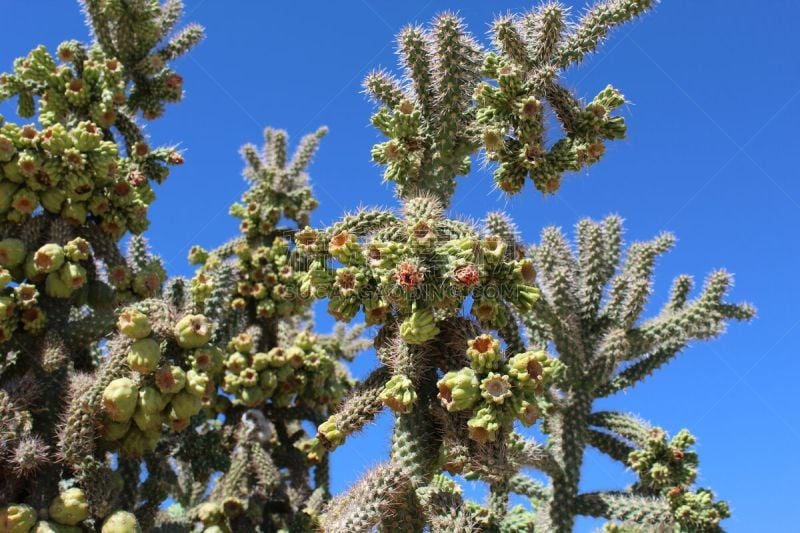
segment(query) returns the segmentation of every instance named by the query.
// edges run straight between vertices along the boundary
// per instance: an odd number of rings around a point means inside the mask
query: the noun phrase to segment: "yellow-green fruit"
[[[138,398],[138,390],[133,381],[128,378],[119,378],[112,381],[106,388],[103,393],[103,405],[104,409],[111,419],[116,422],[125,422],[129,420],[133,414],[135,410]]]
[[[34,254],[33,259],[33,263],[36,270],[41,273],[48,273],[56,271],[64,264],[65,256],[63,248],[55,243],[47,243],[38,249]]]
[[[162,423],[162,418],[160,413],[149,413],[139,409],[137,409],[132,418],[138,428],[144,431],[160,431]]]
[[[139,390],[138,397],[138,410],[148,413],[153,414],[161,412],[168,403],[171,396],[162,394],[155,388],[151,386],[144,386]]]
[[[68,259],[74,262],[84,261],[87,260],[91,252],[91,249],[88,241],[80,237],[78,237],[68,242],[64,247],[64,253]]]
[[[165,366],[158,369],[155,375],[155,381],[156,385],[161,392],[167,394],[173,394],[182,390],[186,382],[185,372],[178,366],[173,365],[171,366]]]
[[[240,398],[243,404],[249,407],[255,407],[263,401],[265,397],[265,393],[259,386],[254,386],[250,387],[243,388],[240,394]]]
[[[213,375],[219,372],[224,367],[224,357],[222,351],[215,346],[210,345],[196,349],[190,359],[194,369]]]
[[[38,521],[31,533],[80,533],[84,530],[78,526],[72,526],[64,525],[49,521]]]
[[[185,390],[197,396],[201,397],[206,393],[210,380],[209,376],[207,374],[190,369],[190,370],[186,372],[186,383]]]
[[[159,440],[161,435],[160,431],[141,431],[136,427],[132,427],[126,436],[122,444],[121,450],[126,455],[134,457],[138,457],[149,451],[154,450]]]
[[[183,348],[197,348],[205,344],[211,338],[211,327],[207,319],[202,315],[186,315],[178,321],[174,329],[174,333],[178,343]]]
[[[86,283],[87,277],[86,270],[81,266],[77,264],[68,262],[59,270],[59,275],[63,283],[71,289],[74,290],[80,288]]]
[[[49,296],[55,298],[69,298],[73,292],[73,288],[65,284],[58,272],[54,272],[47,275],[45,286],[45,293]]]
[[[135,517],[132,513],[125,511],[116,511],[105,519],[101,529],[101,533],[140,533],[141,529]]]
[[[26,247],[22,240],[9,238],[9,239],[0,240],[0,265],[7,267],[15,266],[20,264],[26,259]]]
[[[103,425],[103,438],[108,441],[117,441],[126,435],[130,427],[130,420],[123,422],[106,421]]]
[[[143,374],[147,374],[155,371],[158,365],[161,355],[160,347],[158,342],[151,338],[144,338],[136,341],[132,344],[127,357],[127,362],[132,369]]]
[[[196,509],[197,516],[204,525],[209,526],[219,522],[224,519],[223,511],[220,504],[213,502],[206,502],[199,505]]]
[[[49,507],[49,514],[50,518],[61,524],[73,526],[85,520],[89,515],[88,504],[84,492],[78,488],[70,488],[60,493],[51,503]]]
[[[140,311],[132,309],[126,309],[120,315],[117,324],[118,330],[125,335],[133,339],[141,339],[148,336],[152,330],[147,316]]]
[[[185,391],[181,391],[173,397],[170,403],[173,412],[176,418],[190,418],[200,412],[202,405],[201,399],[197,396]]]
[[[36,522],[36,513],[32,507],[22,504],[13,504],[0,508],[0,532],[5,533],[27,533],[32,529]]]

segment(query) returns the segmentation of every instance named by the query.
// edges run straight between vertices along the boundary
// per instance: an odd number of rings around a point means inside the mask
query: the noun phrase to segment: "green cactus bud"
[[[62,217],[76,225],[83,225],[86,221],[88,215],[86,205],[80,202],[72,201],[65,204],[61,212]],[[114,232],[107,232],[110,233]]]
[[[112,442],[122,439],[128,432],[131,426],[131,421],[129,420],[125,422],[115,422],[111,420],[104,420],[102,427],[102,435],[104,440]]]
[[[108,270],[108,280],[113,286],[119,290],[126,290],[130,285],[132,277],[130,270],[126,265],[115,265]]]
[[[7,533],[27,533],[33,528],[36,523],[37,514],[33,508],[27,505],[21,504],[11,504],[0,508],[0,531]]]
[[[694,492],[689,491],[676,487],[668,492],[668,500],[673,511],[673,515],[678,523],[681,531],[719,531],[719,523],[724,519],[730,517],[730,510],[728,504],[723,501],[714,501],[714,494],[708,489],[698,489]]]
[[[184,388],[186,381],[185,372],[179,366],[171,365],[161,366],[156,372],[154,380],[157,387],[162,394],[174,394],[179,392]]]
[[[328,313],[338,320],[344,322],[348,322],[354,318],[359,309],[359,304],[351,299],[338,296],[330,298],[328,305]]]
[[[147,412],[138,408],[132,417],[132,419],[138,428],[143,431],[160,431],[162,424],[162,417],[160,413],[155,413]]]
[[[220,372],[224,366],[224,359],[222,351],[214,345],[209,345],[197,349],[190,355],[189,360],[195,370],[208,373],[210,375],[214,375]]]
[[[238,352],[233,352],[227,359],[225,365],[227,369],[233,372],[238,373],[245,369],[248,364],[248,360],[247,356],[243,354]]]
[[[89,517],[89,509],[85,494],[80,488],[71,488],[62,492],[53,499],[48,509],[49,517],[55,521],[61,524],[73,526],[85,520]]]
[[[141,533],[141,529],[134,514],[126,511],[115,511],[104,520],[101,529],[101,533]]]
[[[158,366],[161,355],[160,344],[152,338],[147,337],[138,340],[132,343],[127,356],[128,365],[134,370],[143,374],[148,374],[154,372]]]
[[[330,450],[334,449],[344,443],[346,435],[342,431],[337,428],[336,421],[336,417],[334,415],[317,427],[317,438]]]
[[[496,440],[497,434],[501,426],[496,411],[490,406],[485,406],[477,411],[468,422],[468,430],[470,438],[480,443],[492,442]]]
[[[186,391],[180,391],[172,397],[171,401],[170,401],[171,413],[174,413],[177,418],[190,418],[199,413],[202,408],[202,403],[199,397],[192,394]]]
[[[409,344],[422,344],[434,338],[440,331],[436,324],[432,310],[428,309],[416,310],[407,318],[402,323],[400,327],[400,336]]]
[[[121,312],[117,322],[117,329],[123,334],[132,339],[141,339],[150,335],[151,331],[150,323],[148,317],[140,311],[135,309],[126,309]]]
[[[0,135],[0,162],[5,163],[10,161],[16,153],[16,148],[13,142],[8,137],[4,135]]]
[[[259,385],[264,392],[266,396],[270,396],[274,391],[278,384],[278,377],[274,372],[267,370],[259,374]]]
[[[544,351],[531,351],[517,354],[508,360],[508,372],[511,377],[517,381],[525,385],[531,385],[538,389],[543,384],[548,382],[553,376],[556,369],[556,362],[550,359]]]
[[[14,299],[10,297],[4,296],[0,296],[0,320],[9,320],[14,317],[17,305]]]
[[[34,306],[38,303],[39,293],[35,285],[25,283],[21,283],[14,288],[14,297],[18,305],[23,308],[29,308]]]
[[[4,268],[0,267],[0,289],[6,288],[13,280],[13,276],[12,276],[10,271]]]
[[[514,301],[515,306],[522,312],[526,312],[530,311],[535,303],[539,299],[540,293],[536,287],[525,285],[517,285],[517,292]]]
[[[493,264],[503,260],[507,245],[501,237],[494,235],[485,238],[480,241],[480,248],[487,263]]]
[[[64,252],[68,260],[75,262],[88,260],[91,250],[89,243],[84,238],[77,237],[66,243],[64,247]]]
[[[383,299],[371,299],[364,303],[365,311],[366,325],[372,325],[384,323],[391,313],[391,308],[388,302]]]
[[[224,520],[224,516],[222,508],[220,504],[216,502],[205,502],[197,506],[196,511],[197,518],[206,526],[209,526],[220,523]]]
[[[533,284],[536,279],[536,272],[533,263],[530,259],[526,258],[516,262],[514,269],[515,275],[520,282],[527,284]]]
[[[329,243],[328,252],[335,258],[345,264],[350,264],[352,261],[358,263],[361,257],[361,250],[357,240],[356,236],[346,231],[341,231],[332,237]]]
[[[430,248],[436,244],[437,240],[437,235],[428,221],[420,220],[408,229],[408,239],[411,246],[415,248]]]
[[[512,397],[512,387],[508,376],[500,374],[491,371],[481,382],[480,386],[481,390],[481,396],[487,401],[496,404],[503,404],[507,398]]]
[[[72,262],[66,262],[58,272],[62,282],[73,291],[83,286],[87,280],[87,273],[84,267]]]
[[[74,290],[63,281],[59,273],[54,272],[47,275],[45,286],[45,293],[49,296],[55,298],[61,298],[63,299],[68,298],[73,294]]]
[[[271,358],[267,353],[261,352],[257,352],[251,356],[253,369],[260,372],[269,366]]]
[[[246,354],[251,352],[253,348],[253,344],[252,339],[250,335],[246,333],[241,333],[230,341],[230,345],[235,351]]]
[[[353,295],[357,295],[358,291],[363,287],[366,281],[366,277],[361,270],[355,267],[344,267],[336,270],[335,277],[334,286],[339,292],[343,296],[347,297]]]
[[[256,407],[264,401],[265,397],[265,392],[258,386],[251,386],[249,387],[243,387],[240,392],[239,397],[240,401],[247,407]]]
[[[455,371],[451,371],[444,375],[437,383],[438,391],[438,397],[446,409],[450,412],[459,411],[472,408],[477,403],[481,396],[481,392],[480,383],[473,369],[468,367]]]
[[[305,354],[303,350],[296,346],[292,346],[287,349],[284,353],[287,362],[293,369],[298,369],[304,365],[305,359]]]
[[[55,188],[50,188],[40,193],[39,197],[43,208],[49,212],[57,214],[62,211],[66,198],[66,194],[61,189]]]
[[[541,411],[538,405],[534,402],[523,400],[520,405],[517,411],[517,417],[524,426],[529,427],[536,423],[536,421],[541,417]]]
[[[138,398],[138,390],[132,380],[123,377],[113,380],[104,390],[102,397],[103,408],[111,419],[116,422],[125,422],[130,419],[135,410]]]
[[[199,246],[195,245],[190,250],[188,255],[188,259],[191,264],[200,265],[204,264],[207,260],[209,256],[208,252],[203,248]]]
[[[488,335],[481,335],[468,341],[467,355],[470,359],[470,366],[477,372],[483,373],[497,369],[502,358],[499,341]]]
[[[38,249],[33,256],[33,265],[37,272],[42,273],[48,273],[56,271],[60,269],[64,263],[65,259],[64,249],[56,243],[47,243]]]
[[[156,263],[151,263],[147,268],[139,272],[133,277],[132,284],[133,291],[142,296],[147,297],[155,295],[160,289],[163,282],[166,278],[166,274],[160,264]]]
[[[471,313],[482,323],[489,323],[493,321],[498,317],[499,311],[499,305],[496,301],[484,298],[476,298],[473,302],[471,309]]]
[[[302,249],[307,250],[313,250],[319,244],[319,232],[306,225],[302,230],[298,231],[294,236],[296,245]]]
[[[154,450],[157,445],[161,435],[160,431],[142,431],[136,427],[131,427],[129,431],[122,442],[120,450],[125,456],[137,458],[150,451]]]
[[[226,374],[223,379],[222,386],[223,391],[229,394],[234,394],[240,389],[242,385],[238,374]]]
[[[204,396],[208,387],[211,382],[209,375],[205,373],[191,369],[186,372],[186,381],[185,390],[199,397]]]
[[[31,533],[82,533],[83,529],[78,526],[70,526],[59,524],[55,522],[42,520],[37,523]]]
[[[399,374],[392,377],[386,384],[380,395],[381,401],[396,413],[400,414],[410,412],[417,399],[417,395],[412,382],[406,375]]]
[[[147,385],[140,388],[138,394],[137,409],[147,413],[153,414],[161,412],[169,402],[170,396],[166,394],[162,394],[157,388]]]
[[[19,239],[8,238],[6,239],[0,240],[0,265],[7,267],[13,267],[22,264],[25,259],[27,254],[25,244]]]
[[[41,332],[46,322],[46,314],[38,307],[30,307],[23,310],[20,317],[25,331],[34,334]]]
[[[8,181],[0,181],[0,213],[6,213],[11,207],[12,199],[15,193],[19,189],[19,185]],[[2,170],[0,167],[0,175],[2,175]],[[0,142],[2,142],[2,138],[0,136]]]
[[[366,259],[371,267],[381,269],[389,269],[394,268],[406,253],[408,249],[407,245],[394,242],[371,242],[365,249]]]
[[[211,336],[212,330],[210,324],[204,315],[186,315],[180,319],[174,328],[174,333],[179,346],[183,348],[197,348],[207,343]]]

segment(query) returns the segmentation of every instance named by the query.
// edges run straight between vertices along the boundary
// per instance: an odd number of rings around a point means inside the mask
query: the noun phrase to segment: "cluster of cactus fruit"
[[[484,325],[502,328],[508,321],[506,309],[510,306],[522,313],[530,310],[539,293],[534,286],[535,273],[530,259],[510,257],[513,252],[498,235],[482,236],[467,224],[444,218],[439,201],[427,195],[409,200],[404,206],[404,217],[398,218],[389,211],[368,211],[344,220],[324,233],[307,228],[295,234],[298,247],[312,256],[304,284],[304,294],[329,298],[328,312],[341,321],[351,321],[359,311],[363,311],[368,325],[378,325],[400,320],[400,334],[405,342],[416,345],[423,344],[438,335],[437,322],[459,315],[468,296],[472,299],[471,312]],[[370,228],[374,229],[367,241],[360,242],[358,232]],[[334,268],[330,260],[341,266]]]
[[[125,361],[132,372],[112,380],[102,392],[102,405],[104,416],[100,433],[103,442],[110,451],[117,451],[129,457],[140,457],[146,452],[154,450],[159,441],[165,423],[172,431],[183,431],[189,426],[191,418],[205,408],[214,414],[217,400],[217,378],[223,368],[223,355],[219,348],[208,343],[212,333],[211,326],[203,315],[184,315],[175,325],[172,331],[164,331],[163,316],[151,321],[146,313],[132,307],[120,312],[117,327],[123,338],[118,348],[127,352]],[[165,310],[144,303],[140,306],[150,311],[153,316]]]
[[[84,48],[77,42],[65,42],[58,48],[58,56],[64,63],[59,65],[44,47],[39,47],[16,62],[14,72],[0,76],[0,99],[18,96],[18,114],[25,118],[33,116],[36,110],[34,97],[38,97],[38,119],[41,129],[32,124],[22,126],[0,119],[0,188],[3,194],[0,212],[7,221],[18,223],[28,220],[39,207],[80,226],[90,217],[106,232],[118,239],[128,231],[138,234],[147,228],[147,208],[155,198],[150,182],[162,182],[170,172],[167,166],[182,163],[181,155],[169,147],[152,150],[125,113],[127,98],[124,66],[118,59],[107,57],[99,47]],[[120,157],[117,144],[108,138],[107,133],[116,125],[128,144],[128,157]],[[171,91],[162,94],[166,102],[180,99],[182,90],[179,82]]]
[[[34,531],[40,533],[78,533],[84,530],[78,525],[89,517],[89,507],[84,491],[76,487],[72,487],[64,490],[55,497],[47,508],[48,520],[40,520],[36,509],[24,504],[13,504],[0,508],[0,526],[3,530],[15,533],[20,532]],[[120,510],[112,513],[106,517],[99,529],[103,533],[137,533],[141,531],[135,516],[129,512]]]
[[[539,243],[528,247],[506,215],[491,212],[481,225],[449,217],[446,211],[457,182],[478,154],[494,164],[495,185],[507,194],[519,193],[528,177],[542,193],[556,193],[564,174],[598,162],[607,142],[625,136],[624,119],[611,114],[626,101],[611,85],[584,104],[559,82],[559,73],[594,50],[612,28],[648,10],[652,0],[605,0],[574,23],[563,6],[551,2],[519,16],[502,16],[492,25],[492,46],[483,48],[452,13],[440,16],[428,27],[408,27],[397,37],[404,79],[377,70],[364,81],[368,93],[382,105],[371,121],[389,139],[374,146],[372,156],[396,187],[402,209],[363,209],[323,229],[310,227],[315,200],[306,170],[326,129],[305,136],[290,158],[286,131],[267,128],[263,150],[247,144],[242,151],[249,188],[230,212],[241,221],[239,236],[213,250],[193,247],[188,260],[198,268],[193,279],[169,278],[141,236],[154,189],[183,158],[171,147],[151,149],[138,121],[155,119],[182,97],[183,79],[169,64],[199,41],[203,30],[193,25],[171,34],[183,8],[179,0],[81,0],[96,41],[88,47],[72,40],[59,46],[55,58],[42,46],[15,62],[13,72],[0,76],[0,99],[16,98],[20,118],[36,117],[39,125],[0,124],[0,532],[275,531],[571,531],[579,515],[606,520],[605,531],[720,531],[729,507],[709,490],[695,487],[699,460],[687,431],[672,436],[627,413],[597,410],[595,402],[638,384],[695,340],[715,337],[730,320],[748,320],[754,309],[725,301],[731,276],[715,271],[694,299],[690,276],[677,277],[667,304],[655,318],[643,319],[656,259],[675,242],[669,234],[624,248],[620,218],[578,222],[574,246],[558,228],[545,228]],[[391,456],[340,495],[330,494],[330,453],[386,410],[394,413]],[[594,448],[634,472],[638,481],[623,490],[580,491],[586,448]],[[314,334],[310,308],[315,301],[326,301],[329,314],[344,324],[362,317],[365,324]],[[372,344],[380,364],[361,383],[351,378],[346,363]],[[465,498],[460,478],[486,483],[489,497],[482,503]],[[509,506],[511,495],[522,495],[531,505]],[[530,426],[539,428],[543,442],[526,434]],[[127,256],[118,241],[131,232]]]

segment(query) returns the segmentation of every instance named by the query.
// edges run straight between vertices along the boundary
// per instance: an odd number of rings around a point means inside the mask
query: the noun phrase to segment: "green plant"
[[[604,518],[606,531],[720,531],[729,506],[695,484],[699,460],[687,430],[672,436],[627,413],[596,410],[595,401],[632,387],[669,362],[692,341],[713,338],[732,320],[749,320],[755,313],[750,305],[727,303],[730,275],[715,271],[694,298],[690,276],[677,277],[669,301],[655,318],[642,319],[657,258],[675,242],[669,234],[624,248],[621,218],[578,222],[574,244],[557,228],[545,228],[538,243],[529,247],[504,213],[489,213],[480,225],[447,214],[457,177],[468,174],[475,157],[490,163],[498,190],[516,195],[529,178],[541,193],[555,194],[565,174],[599,162],[607,141],[625,137],[624,119],[614,113],[626,100],[610,85],[586,104],[565,87],[559,74],[596,48],[612,28],[650,9],[651,0],[609,0],[595,5],[576,23],[557,2],[495,20],[488,49],[477,42],[454,14],[440,15],[429,27],[407,27],[397,38],[404,76],[377,70],[365,79],[366,92],[380,105],[371,122],[387,138],[372,148],[372,157],[396,186],[399,209],[362,209],[323,229],[310,226],[317,203],[306,171],[326,128],[304,137],[290,158],[286,131],[267,128],[263,150],[247,144],[242,150],[249,188],[229,212],[241,221],[239,236],[211,251],[193,247],[188,259],[198,267],[193,279],[170,278],[142,236],[154,188],[183,157],[172,147],[151,148],[139,123],[156,118],[182,97],[182,80],[169,63],[202,39],[202,29],[191,25],[169,37],[181,11],[180,1],[83,0],[95,41],[90,47],[71,40],[59,46],[55,57],[40,46],[0,77],[0,99],[16,98],[20,118],[36,117],[37,124],[0,123],[0,532],[57,531],[405,531],[571,531],[577,516]],[[341,495],[330,494],[329,454],[386,409],[394,414],[391,456]],[[634,471],[638,480],[623,490],[581,493],[579,486],[586,447],[593,447]],[[364,323],[323,335],[314,332],[311,305],[325,299],[329,314],[346,324],[363,315]],[[346,363],[372,344],[381,365],[360,383],[350,377]],[[487,483],[490,495],[482,504],[464,498],[457,476]],[[526,496],[532,507],[509,506],[511,493]],[[538,426],[546,440],[537,443],[521,427]],[[524,471],[533,467],[551,481],[545,485]],[[120,252],[119,241],[131,232],[127,255]]]

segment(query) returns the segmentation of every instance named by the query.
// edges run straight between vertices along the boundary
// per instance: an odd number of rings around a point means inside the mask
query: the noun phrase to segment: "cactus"
[[[327,129],[303,137],[292,155],[286,131],[266,128],[263,148],[242,147],[248,188],[229,213],[240,221],[239,235],[213,249],[191,248],[192,279],[170,278],[143,236],[154,189],[183,158],[173,147],[152,148],[142,128],[183,97],[183,79],[169,64],[203,38],[196,24],[173,33],[182,10],[181,1],[82,0],[94,43],[63,42],[53,54],[39,46],[0,77],[0,100],[16,99],[20,118],[37,117],[37,126],[0,121],[0,531],[429,531],[570,531],[579,515],[606,519],[606,531],[720,531],[730,508],[708,489],[695,487],[699,464],[694,438],[686,429],[672,436],[629,413],[598,410],[597,401],[635,386],[695,341],[714,338],[733,320],[749,320],[755,309],[726,301],[731,275],[716,271],[692,300],[692,277],[677,277],[669,301],[655,318],[643,319],[657,258],[675,243],[670,234],[623,248],[621,218],[578,222],[574,244],[557,228],[545,228],[538,243],[528,247],[510,217],[494,211],[480,224],[447,215],[457,176],[466,175],[475,156],[490,164],[497,189],[516,195],[529,179],[541,193],[555,194],[565,174],[599,162],[608,141],[625,137],[625,120],[615,112],[626,99],[610,85],[586,104],[563,85],[560,73],[595,49],[612,28],[649,10],[651,0],[605,0],[574,22],[557,2],[494,20],[487,46],[478,42],[455,14],[442,14],[428,26],[408,26],[396,39],[404,72],[400,80],[384,69],[367,75],[365,90],[380,105],[371,122],[387,138],[370,152],[398,193],[398,209],[361,209],[326,227],[312,227],[316,203],[307,169]],[[390,456],[342,494],[330,494],[330,454],[387,409],[394,415]],[[602,492],[580,492],[586,448],[592,447],[630,469],[638,478],[630,487]],[[361,383],[350,377],[347,363],[372,344],[380,364]],[[330,334],[315,333],[311,305],[321,299],[339,324]],[[487,483],[486,502],[466,500],[455,476]],[[519,426],[540,428],[544,442],[527,437]],[[513,494],[529,499],[530,507],[509,505]],[[550,480],[545,484],[524,472],[530,467]],[[126,254],[118,243],[130,233]]]

